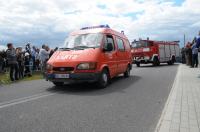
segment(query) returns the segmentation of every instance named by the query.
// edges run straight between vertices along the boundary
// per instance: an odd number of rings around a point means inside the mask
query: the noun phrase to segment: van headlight
[[[53,70],[53,66],[49,64],[46,65],[46,70],[50,71]]]
[[[80,63],[77,67],[78,70],[92,70],[96,69],[97,63],[95,62],[90,62],[86,63]]]

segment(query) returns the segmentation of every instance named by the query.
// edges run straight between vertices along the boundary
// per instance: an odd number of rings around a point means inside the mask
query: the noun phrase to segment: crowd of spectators
[[[200,52],[200,32],[199,32],[198,36],[194,37],[193,41],[192,42],[188,42],[185,47],[184,46],[181,50],[182,58],[182,62],[186,64],[192,68],[197,67],[198,67],[199,62],[198,59],[198,52]]]
[[[32,76],[32,72],[37,71],[42,71],[43,74],[45,72],[46,64],[46,63],[50,57],[58,48],[52,49],[50,49],[48,45],[42,45],[41,49],[36,47],[37,46],[31,46],[31,44],[29,42],[24,48],[22,47],[17,47],[16,49],[12,43],[8,43],[7,46],[7,50],[4,50],[0,51],[0,72],[6,72],[9,67],[10,75],[11,82],[12,81],[18,80],[27,76],[29,77]]]

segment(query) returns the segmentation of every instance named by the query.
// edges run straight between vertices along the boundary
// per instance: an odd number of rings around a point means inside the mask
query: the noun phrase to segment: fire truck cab
[[[171,41],[155,41],[147,39],[148,40],[141,40],[132,42],[132,50],[133,62],[138,66],[136,67],[140,67],[140,64],[145,64],[152,63],[154,67],[160,65],[160,63],[168,63],[168,65],[172,65],[180,56],[180,54],[179,41]]]

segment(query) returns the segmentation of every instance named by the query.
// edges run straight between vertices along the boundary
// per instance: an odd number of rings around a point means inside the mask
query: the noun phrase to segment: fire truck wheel
[[[124,73],[124,77],[126,78],[130,77],[130,73],[131,69],[130,66],[128,66],[126,71]]]
[[[154,57],[153,62],[153,66],[159,66],[160,64],[160,63],[157,57]]]
[[[171,62],[172,60],[172,63],[173,65],[176,61],[175,56],[173,56]]]
[[[168,63],[167,61],[168,65],[172,65],[173,64],[172,61],[168,61]]]
[[[140,67],[140,62],[136,62],[136,66],[139,67]]]

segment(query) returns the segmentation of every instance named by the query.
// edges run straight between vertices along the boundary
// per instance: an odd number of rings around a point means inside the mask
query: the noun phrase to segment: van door
[[[126,55],[124,43],[122,39],[118,37],[116,37],[117,49],[117,69],[118,73],[122,73],[126,71],[127,66],[127,62],[126,59],[127,61]]]
[[[117,59],[117,55],[116,52],[117,54],[116,48],[114,42],[113,36],[111,35],[105,35],[104,38],[104,43],[103,48],[106,48],[108,43],[111,43],[113,46],[113,50],[108,52],[107,50],[104,54],[104,64],[107,64],[109,66],[110,74],[111,77],[115,76],[117,73],[117,62],[116,57]]]

